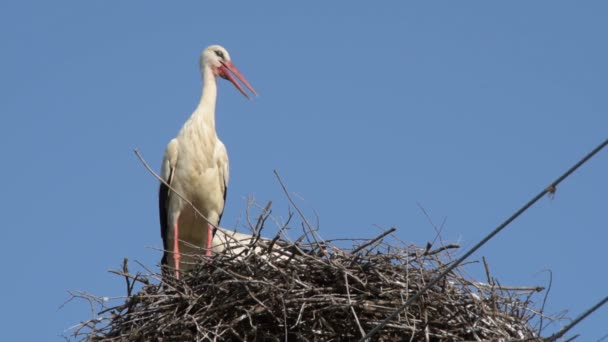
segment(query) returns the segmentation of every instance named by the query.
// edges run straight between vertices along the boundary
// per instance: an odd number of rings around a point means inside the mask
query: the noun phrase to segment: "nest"
[[[196,268],[178,280],[170,270],[161,275],[153,272],[145,276],[129,274],[125,264],[121,274],[127,280],[128,296],[124,303],[102,311],[100,316],[82,324],[73,336],[93,341],[202,341],[210,340],[280,341],[356,341],[380,324],[384,325],[371,339],[377,341],[533,341],[540,340],[530,323],[536,312],[530,308],[532,294],[542,288],[506,288],[495,284],[488,271],[488,283],[478,283],[465,278],[457,268],[392,319],[385,324],[381,322],[446,268],[451,261],[450,250],[459,246],[449,245],[433,250],[430,245],[425,248],[385,242],[384,238],[391,230],[372,240],[322,241],[310,237],[315,233],[307,230],[306,237],[290,242],[254,238],[230,252],[208,257],[201,256]],[[130,293],[137,282],[145,284],[137,293]],[[351,245],[338,248],[337,243]]]

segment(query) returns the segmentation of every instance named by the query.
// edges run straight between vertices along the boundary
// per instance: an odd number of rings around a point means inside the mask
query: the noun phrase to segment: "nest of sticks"
[[[408,246],[394,238],[387,242],[392,229],[371,240],[321,241],[312,229],[305,227],[303,237],[292,242],[255,238],[244,244],[235,244],[234,250],[211,257],[201,256],[195,269],[178,280],[172,271],[135,275],[128,272],[126,260],[122,271],[114,271],[126,278],[128,291],[127,299],[120,305],[104,309],[75,330],[74,337],[94,341],[205,341],[210,340],[278,341],[356,341],[378,325],[432,279],[438,276],[453,259],[450,254],[457,245],[446,245],[439,248]],[[469,280],[457,268],[383,326],[373,337],[373,341],[541,341],[530,322],[538,313],[531,307],[533,294],[544,289],[539,287],[509,288],[498,285],[491,276],[484,260],[488,275],[487,284]],[[259,232],[269,214],[267,210],[254,227]],[[133,290],[136,283],[144,284],[137,293]]]

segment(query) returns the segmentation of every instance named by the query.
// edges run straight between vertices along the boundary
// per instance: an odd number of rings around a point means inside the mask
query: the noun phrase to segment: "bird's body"
[[[220,222],[224,207],[229,176],[229,168],[227,152],[223,143],[219,140],[215,128],[215,108],[217,93],[216,76],[228,79],[246,96],[246,94],[229,72],[233,73],[254,93],[253,89],[233,65],[227,51],[220,46],[214,45],[202,51],[200,64],[203,81],[203,90],[200,103],[175,138],[170,141],[166,149],[161,170],[161,178],[170,185],[161,184],[159,191],[159,206],[161,230],[165,251],[162,263],[175,269],[178,278],[181,271],[191,268],[193,256],[203,254],[210,255],[213,242],[213,232]],[[204,217],[200,216],[180,195],[189,201]]]
[[[245,234],[221,228],[218,228],[216,233],[213,237],[212,250],[215,253],[221,253],[235,260],[242,260],[243,256],[245,259],[249,253],[256,254],[268,260],[286,260],[294,253],[293,249],[289,250],[285,247],[290,245],[289,243],[279,239],[279,240],[264,238],[257,235]],[[272,244],[275,249],[268,249]]]

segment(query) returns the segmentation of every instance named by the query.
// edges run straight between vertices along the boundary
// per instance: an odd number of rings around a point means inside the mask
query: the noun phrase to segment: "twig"
[[[544,316],[543,314],[547,299],[552,287],[552,272],[551,270],[547,270],[549,274],[549,282],[547,291],[545,293],[540,310],[541,316],[540,314],[539,325],[539,336],[542,331],[543,327],[543,320]]]
[[[442,252],[445,250],[451,249],[455,249],[460,248],[460,245],[456,244],[450,244],[446,245],[443,245],[443,246],[436,249],[435,250],[425,251],[424,256],[430,256],[441,253]]]
[[[352,254],[356,254],[357,253],[363,249],[373,244],[382,239],[387,235],[392,233],[396,231],[396,227],[392,227],[381,234],[375,238],[358,247],[351,252]]]
[[[258,235],[260,235],[265,222],[271,213],[270,209],[272,205],[272,201],[269,201],[260,214],[257,221],[254,233]]]
[[[440,226],[438,228],[437,226],[432,219],[424,207],[418,202],[417,201],[417,205],[419,208],[423,213],[427,219],[427,220],[431,225],[434,229],[436,234],[435,237],[431,243],[432,246],[439,238],[441,245],[445,244],[441,238],[441,234],[444,228],[445,222],[446,222],[446,218],[444,217]]]
[[[270,253],[275,244],[280,238],[281,234],[287,229],[288,225],[291,220],[294,214],[290,213],[285,223],[277,232],[275,236],[270,242],[267,248],[267,254],[271,254]]]
[[[138,275],[133,275],[128,273],[124,273],[124,271],[110,270],[107,271],[110,273],[115,274],[126,278],[134,280],[133,284],[129,282],[128,289],[131,288],[132,290],[134,282],[140,282],[143,284],[148,285],[151,283],[145,278],[143,278]],[[127,295],[130,296],[130,294]]]
[[[544,290],[545,288],[541,286],[503,286],[494,284],[494,285],[487,284],[478,282],[468,282],[467,280],[467,283],[473,286],[478,287],[489,288],[493,288],[497,290],[505,291],[509,291],[532,292],[540,292]]]
[[[358,327],[361,334],[361,336],[365,336],[365,332],[361,325],[357,315],[352,304],[351,297],[348,280],[348,275],[346,271],[342,274],[344,275],[345,285],[347,293],[348,304],[354,317]]]
[[[125,275],[125,279],[127,288],[127,296],[130,297],[131,295],[131,290],[132,290],[130,281],[129,276],[126,276],[129,274],[128,269],[128,258],[123,258],[123,274]]]
[[[306,217],[299,207],[296,204],[289,193],[277,170],[273,170],[274,173],[280,185],[289,201],[294,207],[300,216],[303,221],[306,225],[311,233],[312,234],[315,230],[312,226],[308,221]],[[315,239],[315,242],[317,242],[315,237],[313,236]]]
[[[486,277],[489,285],[492,287],[494,286],[494,282],[490,274],[489,266],[485,257],[482,257],[483,265],[484,263],[484,268],[486,273]]]

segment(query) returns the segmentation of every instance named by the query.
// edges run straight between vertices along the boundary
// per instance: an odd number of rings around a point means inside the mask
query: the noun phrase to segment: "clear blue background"
[[[157,182],[142,166],[131,151],[136,147],[157,171],[165,147],[193,110],[200,96],[199,52],[214,42],[226,46],[236,64],[261,95],[248,102],[228,82],[220,82],[217,127],[231,158],[231,180],[223,227],[242,227],[248,196],[263,204],[273,199],[275,214],[285,217],[289,206],[272,172],[276,168],[309,216],[317,215],[324,238],[376,236],[381,228],[398,227],[399,238],[422,246],[436,235],[419,204],[438,225],[445,220],[443,239],[470,247],[608,135],[608,5],[603,1],[467,2],[307,2],[303,3],[182,1],[169,3],[148,1],[6,1],[0,2],[0,124],[2,248],[1,341],[57,341],[69,326],[91,317],[87,304],[75,301],[59,309],[72,289],[110,297],[124,295],[124,280],[105,271],[119,267],[124,256],[155,268],[161,253],[149,247],[161,247],[157,215]],[[551,315],[568,309],[571,318],[607,295],[608,189],[608,151],[603,151],[563,184],[553,200],[545,198],[473,257],[487,256],[493,274],[505,285],[548,285],[547,268],[554,273],[546,311]],[[585,341],[595,341],[608,334],[608,308],[603,308],[573,330]],[[480,264],[466,268],[480,280],[485,280]]]

